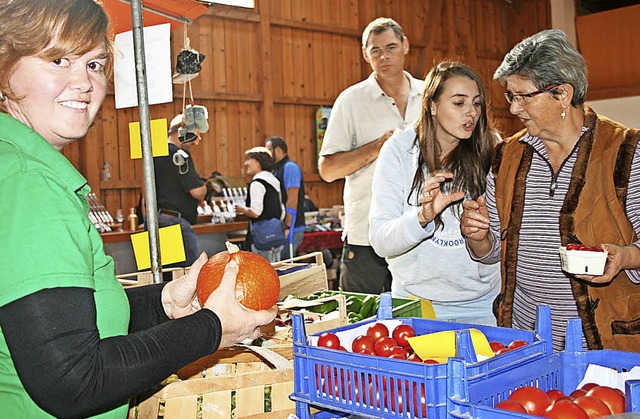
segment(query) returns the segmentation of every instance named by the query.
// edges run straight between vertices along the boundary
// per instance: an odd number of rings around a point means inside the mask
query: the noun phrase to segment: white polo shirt
[[[424,85],[423,81],[415,78],[405,71],[405,75],[410,81],[411,88],[404,119],[395,104],[395,100],[384,93],[376,81],[373,73],[366,79],[344,90],[337,98],[331,111],[320,154],[324,156],[355,149],[367,144],[382,136],[387,130],[402,129],[414,124],[421,112],[421,97]],[[368,216],[371,199],[371,184],[376,162],[374,161],[345,178],[345,184],[343,198],[345,209],[345,214],[343,238],[348,237],[348,243],[356,245],[370,246],[368,235]]]

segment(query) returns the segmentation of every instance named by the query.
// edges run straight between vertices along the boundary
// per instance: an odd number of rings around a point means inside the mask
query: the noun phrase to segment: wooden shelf
[[[238,221],[234,222],[217,224],[197,224],[192,226],[197,235],[206,234],[236,232],[245,231],[248,227],[248,221]],[[134,233],[139,233],[146,230],[140,229],[134,232],[128,231],[100,233],[104,243],[113,243],[130,241],[130,235]]]

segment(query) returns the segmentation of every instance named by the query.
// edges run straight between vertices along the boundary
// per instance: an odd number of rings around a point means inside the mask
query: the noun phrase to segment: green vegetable
[[[336,300],[329,300],[321,304],[314,306],[308,307],[308,310],[315,313],[323,314],[327,314],[332,312],[338,309],[338,301]]]
[[[365,319],[375,314],[377,306],[375,296],[371,295],[367,295],[362,302],[362,306],[359,314],[362,319]]]
[[[348,315],[348,319],[349,323],[356,323],[362,320],[363,320],[358,313],[353,312],[349,312]]]
[[[348,313],[360,313],[362,306],[362,301],[358,298],[354,296],[348,296],[346,300],[346,308]]]

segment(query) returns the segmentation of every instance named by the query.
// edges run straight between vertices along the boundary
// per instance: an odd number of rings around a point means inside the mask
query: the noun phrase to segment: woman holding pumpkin
[[[259,335],[258,327],[273,320],[276,311],[250,311],[235,301],[235,283],[238,267],[231,263],[225,272],[223,282],[202,307],[195,296],[197,274],[207,259],[203,253],[185,277],[167,283],[124,290],[115,277],[113,260],[105,255],[102,239],[88,218],[87,181],[60,152],[65,146],[85,136],[106,95],[112,60],[108,17],[95,0],[51,0],[44,2],[25,0],[0,0],[0,212],[12,215],[1,220],[0,265],[4,271],[0,279],[0,407],[2,417],[23,418],[79,417],[126,418],[129,398],[148,389],[187,364],[220,348]],[[56,210],[44,212],[32,203],[34,195]]]

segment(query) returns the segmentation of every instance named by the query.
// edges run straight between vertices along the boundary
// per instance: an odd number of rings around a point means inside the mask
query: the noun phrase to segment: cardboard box
[[[278,301],[281,301],[289,295],[304,297],[316,292],[328,289],[327,274],[322,252],[315,252],[299,256],[272,264],[278,273],[280,278],[281,286]]]
[[[275,346],[270,349],[288,361],[288,367],[279,369],[245,347],[234,347],[221,350],[214,354],[203,358],[180,370],[184,379],[171,382],[146,395],[141,395],[131,401],[128,419],[202,419],[263,417],[268,418],[283,418],[295,412],[295,403],[288,398],[293,391],[292,345]]]

